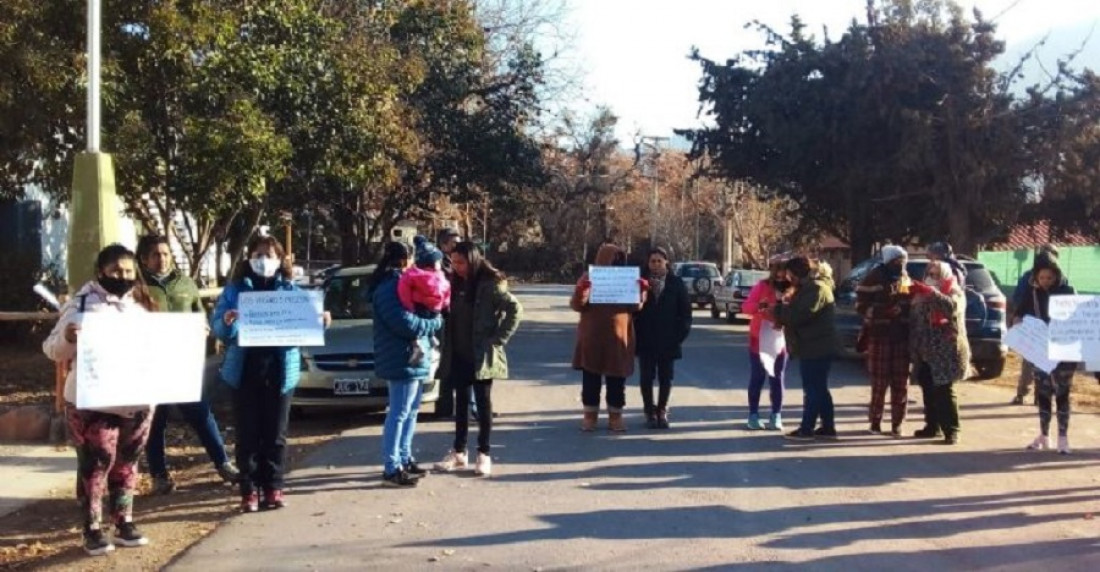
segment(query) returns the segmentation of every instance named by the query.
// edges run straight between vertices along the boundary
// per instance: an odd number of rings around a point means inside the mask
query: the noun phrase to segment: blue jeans
[[[816,420],[820,417],[822,429],[835,430],[834,404],[828,385],[828,376],[832,361],[831,357],[812,359],[801,359],[800,364],[804,397],[803,414],[799,431],[806,432],[814,432]]]
[[[215,468],[219,468],[229,460],[220,431],[209,404],[203,401],[190,403],[157,405],[154,415],[146,448],[146,452],[150,475],[154,477],[168,477],[165,453],[165,432],[171,407],[177,407],[184,420],[195,431]]]
[[[411,449],[421,402],[424,384],[424,380],[407,380],[405,381],[388,381],[389,403],[383,431],[383,450],[384,474],[388,476],[396,473],[413,460]]]
[[[750,378],[748,392],[750,414],[759,414],[759,406],[765,380],[768,384],[772,415],[781,413],[784,393],[785,373],[787,358],[786,352],[781,353],[776,359],[774,366],[775,376],[769,377],[762,361],[759,353],[750,351]]]

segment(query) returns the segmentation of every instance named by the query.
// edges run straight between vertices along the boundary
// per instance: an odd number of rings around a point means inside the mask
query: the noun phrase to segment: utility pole
[[[657,244],[657,218],[660,176],[659,171],[659,160],[661,156],[663,146],[668,142],[669,137],[639,135],[636,139],[635,160],[636,164],[642,160],[643,149],[648,150],[647,162],[643,170],[643,176],[652,179],[652,188],[650,204],[650,220],[649,239],[651,248]]]

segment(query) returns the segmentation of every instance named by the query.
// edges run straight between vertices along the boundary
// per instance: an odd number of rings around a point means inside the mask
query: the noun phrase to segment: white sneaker
[[[490,455],[481,453],[478,453],[475,468],[475,474],[479,476],[490,476],[492,472],[492,463]]]
[[[1049,437],[1045,435],[1038,435],[1027,447],[1027,449],[1032,450],[1048,450],[1050,447],[1049,441]]]
[[[1063,455],[1067,455],[1071,453],[1071,451],[1068,442],[1068,436],[1059,436],[1058,441],[1058,452]]]
[[[468,464],[468,455],[464,452],[460,453],[452,450],[442,460],[434,465],[434,470],[442,472],[450,472],[461,469],[467,468]]]

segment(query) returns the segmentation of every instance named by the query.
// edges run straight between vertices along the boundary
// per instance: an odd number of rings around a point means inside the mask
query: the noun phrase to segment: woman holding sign
[[[638,278],[638,302],[633,304],[592,304],[592,282],[586,272],[576,285],[570,304],[573,310],[580,313],[574,355],[572,364],[574,369],[582,371],[582,402],[584,409],[581,431],[592,432],[597,426],[602,386],[606,383],[609,420],[608,428],[613,432],[627,431],[622,415],[625,404],[625,380],[633,374],[636,344],[633,320],[633,314],[643,308],[648,281]],[[595,266],[626,266],[626,253],[615,244],[607,243],[600,247],[595,258]]]
[[[1051,374],[1035,368],[1036,397],[1039,410],[1040,434],[1026,447],[1031,450],[1045,450],[1050,448],[1049,430],[1053,412],[1052,399],[1057,406],[1058,436],[1058,452],[1069,455],[1068,430],[1070,415],[1070,391],[1076,363],[1060,363]],[[1051,295],[1075,295],[1075,289],[1068,284],[1056,259],[1049,256],[1041,256],[1036,259],[1032,272],[1032,278],[1021,298],[1021,304],[1016,310],[1013,324],[1018,323],[1026,316],[1032,316],[1050,324],[1049,306]]]
[[[238,262],[230,279],[218,300],[211,321],[211,328],[214,334],[227,348],[221,371],[223,380],[234,390],[234,407],[237,426],[236,457],[240,475],[241,510],[245,512],[257,512],[259,508],[276,509],[285,506],[283,491],[286,459],[286,435],[292,395],[300,377],[300,354],[298,346],[279,346],[241,347],[240,340],[242,325],[240,321],[240,297],[247,293],[294,291],[299,289],[291,281],[292,271],[282,246],[273,236],[258,236],[251,241],[248,248],[249,258]],[[328,321],[327,314],[318,313],[318,320]],[[258,491],[263,491],[262,503]]]
[[[85,551],[91,555],[103,555],[115,549],[102,526],[103,498],[108,495],[112,521],[115,527],[114,542],[122,546],[135,547],[146,545],[148,541],[137,529],[132,520],[134,492],[138,477],[138,461],[147,441],[152,415],[151,406],[124,407],[96,410],[76,408],[76,373],[70,369],[65,384],[66,415],[72,440],[77,452],[77,492],[83,512],[83,542]],[[114,244],[101,251],[96,260],[96,278],[80,288],[61,310],[61,317],[43,346],[45,354],[56,362],[71,363],[76,357],[82,314],[89,312],[143,312],[156,310],[139,274],[134,253],[122,245]]]

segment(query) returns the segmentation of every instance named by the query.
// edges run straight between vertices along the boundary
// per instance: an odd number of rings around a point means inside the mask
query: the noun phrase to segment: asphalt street
[[[1070,431],[1073,456],[1023,450],[1038,430],[1034,409],[1008,405],[1008,390],[969,382],[961,387],[963,442],[955,446],[867,434],[868,383],[858,361],[839,362],[831,376],[841,438],[838,442],[788,443],[776,433],[746,431],[747,327],[722,324],[701,310],[677,371],[671,409],[672,430],[655,432],[642,427],[636,377],[628,382],[628,434],[580,433],[579,373],[570,370],[576,315],[567,308],[568,287],[517,287],[526,311],[525,322],[508,350],[514,379],[494,383],[494,400],[500,413],[493,438],[494,476],[485,480],[469,474],[429,475],[416,490],[380,488],[380,422],[349,431],[317,453],[289,477],[289,506],[283,510],[235,517],[169,566],[180,571],[352,569],[653,570],[802,569],[815,570],[1100,570],[1100,522],[1091,515],[1100,509],[1100,420],[1096,415],[1075,414]],[[453,424],[421,422],[416,443],[419,461],[437,461],[449,448]],[[787,422],[793,429],[802,404],[796,365],[788,372]],[[919,427],[920,408],[913,406],[905,434]]]

